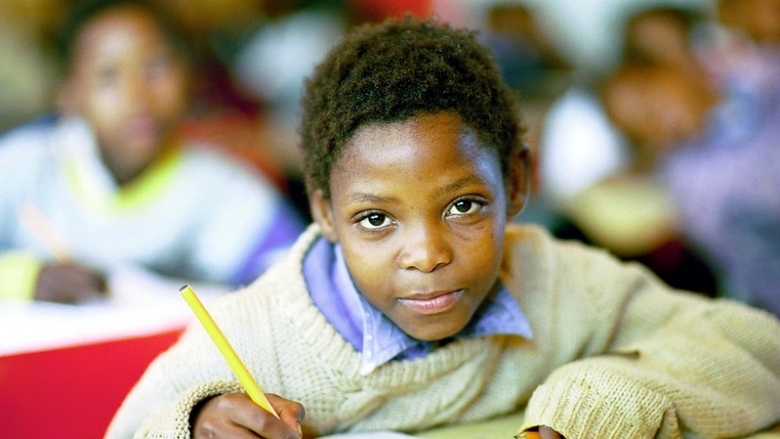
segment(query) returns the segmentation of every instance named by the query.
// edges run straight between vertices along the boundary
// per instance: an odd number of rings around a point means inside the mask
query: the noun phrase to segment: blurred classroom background
[[[732,297],[780,314],[780,208],[779,107],[780,0],[494,0],[158,0],[175,13],[193,45],[197,77],[194,103],[181,130],[187,135],[207,138],[261,170],[288,195],[305,217],[308,213],[301,179],[296,134],[298,98],[304,78],[339,35],[356,24],[411,12],[420,16],[435,15],[456,25],[479,30],[479,37],[491,48],[509,84],[518,91],[527,131],[526,141],[534,156],[534,195],[517,220],[541,224],[558,236],[600,246],[622,258],[642,262],[669,284],[706,295]],[[0,132],[52,113],[59,77],[54,56],[58,25],[74,0],[0,0]],[[96,398],[88,409],[96,412],[88,426],[99,433],[127,390],[151,358],[175,340],[178,330],[165,327],[145,341],[137,359],[103,364],[126,369],[121,379],[98,371],[106,355],[119,359],[129,345],[112,345],[88,354],[96,363],[85,370],[67,372],[72,392],[78,384],[104,386],[111,395]],[[36,379],[44,362],[78,358],[79,353],[61,351],[54,357],[4,361],[0,352],[0,382],[5,373],[27,374],[5,382],[28,384]],[[0,424],[11,421],[1,413],[29,414],[37,396],[22,388],[0,400]]]
[[[488,34],[490,27],[507,37],[530,38],[524,42],[529,50],[543,50],[532,55],[543,61],[559,61],[581,73],[605,72],[617,62],[620,51],[621,28],[626,16],[649,5],[668,4],[710,12],[715,0],[502,0],[281,0],[204,0],[196,2],[181,0],[158,0],[173,9],[189,32],[205,64],[215,63],[240,78],[240,64],[261,64],[262,56],[271,57],[275,62],[257,68],[287,70],[290,74],[266,78],[271,84],[252,86],[257,88],[240,90],[245,99],[262,102],[281,95],[284,86],[297,87],[295,83],[304,72],[297,70],[310,63],[337,33],[361,21],[374,21],[389,15],[398,15],[408,11],[421,15],[435,14],[457,25],[467,26]],[[3,61],[0,65],[0,131],[51,110],[53,93],[57,85],[56,63],[53,54],[58,25],[68,9],[77,0],[3,0],[0,4],[0,51]],[[265,53],[259,38],[276,47],[274,53]],[[255,51],[255,60],[240,60],[242,51]],[[559,87],[543,91],[547,94],[561,91]],[[203,84],[203,87],[219,87],[225,84]],[[538,94],[535,86],[531,93]]]
[[[255,165],[287,192],[305,216],[308,212],[300,180],[295,128],[298,99],[304,77],[341,32],[359,23],[410,12],[419,15],[435,15],[454,24],[479,30],[482,39],[492,47],[509,83],[520,92],[530,147],[537,148],[544,118],[555,99],[582,78],[592,78],[612,70],[621,57],[623,24],[630,14],[649,5],[672,4],[710,14],[715,0],[679,0],[675,1],[641,0],[523,0],[509,1],[487,0],[224,0],[201,0],[195,3],[184,0],[158,0],[172,10],[187,33],[195,53],[197,80],[196,100],[191,109],[190,120],[181,130],[189,135],[204,136]],[[0,10],[0,132],[54,111],[54,100],[60,77],[55,57],[58,25],[76,0],[2,0]]]
[[[746,242],[765,235],[776,219],[776,207],[761,207],[760,225],[748,218],[751,237],[736,244],[714,242],[723,229],[703,230],[694,208],[718,217],[726,215],[703,207],[707,202],[724,204],[722,200],[691,201],[690,197],[701,198],[703,189],[687,190],[683,177],[666,174],[667,151],[701,137],[712,109],[727,100],[732,113],[772,115],[772,102],[761,102],[746,95],[774,96],[773,70],[775,62],[762,62],[753,47],[775,54],[780,36],[780,0],[398,0],[198,0],[158,0],[175,14],[194,48],[196,96],[181,132],[206,139],[256,166],[285,192],[308,220],[309,215],[301,178],[296,132],[298,100],[304,78],[342,32],[359,23],[407,13],[437,16],[455,25],[479,30],[479,37],[491,48],[508,83],[517,90],[527,131],[526,142],[534,153],[534,199],[517,220],[543,224],[560,237],[578,239],[603,247],[625,259],[643,262],[671,285],[712,296],[729,295],[763,306],[778,306],[752,300],[748,277],[768,278],[778,267],[777,236],[768,237],[772,247],[746,252],[763,254],[740,262],[721,254],[728,245],[753,245]],[[75,0],[2,0],[0,8],[0,132],[52,112],[59,76],[54,56],[59,23]],[[626,85],[626,76],[667,77],[650,71],[651,67],[684,72],[685,80],[676,84],[687,96],[647,91],[658,84]],[[740,131],[740,122],[727,121],[721,131]],[[741,182],[736,185],[773,185],[771,181]],[[759,259],[765,261],[757,275],[752,268]]]

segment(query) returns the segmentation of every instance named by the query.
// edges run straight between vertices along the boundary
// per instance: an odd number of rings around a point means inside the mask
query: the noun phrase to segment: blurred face
[[[186,77],[184,64],[149,12],[139,8],[123,7],[102,13],[85,26],[74,45],[71,76],[65,86],[65,108],[81,115],[95,130],[100,146],[103,160],[121,184],[135,177],[156,158],[171,135],[173,128],[185,109],[186,101]]]
[[[626,44],[653,61],[662,63],[679,64],[686,64],[692,56],[689,50],[686,31],[682,24],[668,17],[657,15],[648,15],[644,19],[638,20],[628,29],[626,37]]]
[[[663,154],[665,149],[677,143],[695,137],[703,131],[707,113],[714,99],[709,89],[691,84],[683,73],[662,69],[655,70],[628,78],[625,85],[619,86],[606,96],[605,101],[610,116],[619,128],[641,145],[656,148],[655,155]]]
[[[507,193],[496,154],[480,145],[473,132],[462,125],[458,116],[450,113],[420,116],[398,123],[364,126],[358,130],[333,168],[331,179],[332,200],[324,200],[319,191],[312,196],[313,213],[327,238],[341,244],[349,270],[358,289],[368,300],[408,334],[421,340],[436,340],[452,336],[465,326],[496,282],[502,257],[505,224],[522,206],[527,189],[524,177],[513,180]],[[520,176],[525,170],[525,154],[520,154],[515,169]]]
[[[720,19],[725,25],[743,32],[756,43],[761,44],[775,45],[780,44],[780,0],[721,0],[718,4],[718,10]]]

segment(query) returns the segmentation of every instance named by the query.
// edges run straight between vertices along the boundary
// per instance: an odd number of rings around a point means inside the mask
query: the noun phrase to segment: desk
[[[420,439],[512,439],[523,421],[523,413],[518,413],[495,419],[470,424],[437,428],[417,435]],[[780,439],[780,423],[769,430],[753,435],[748,436],[742,439]]]
[[[113,274],[109,280],[112,295],[109,300],[76,306],[42,303],[0,302],[0,434],[3,438],[28,439],[48,437],[100,439],[119,405],[152,360],[176,341],[188,322],[195,318],[179,293],[180,281],[169,281],[132,268]],[[215,287],[195,286],[206,305],[226,290]]]
[[[142,374],[150,362],[161,352],[168,348],[179,336],[181,328],[139,337],[129,337],[95,343],[25,353],[0,357],[0,429],[3,437],[21,439],[49,437],[95,439],[102,438],[111,419],[127,393]]]

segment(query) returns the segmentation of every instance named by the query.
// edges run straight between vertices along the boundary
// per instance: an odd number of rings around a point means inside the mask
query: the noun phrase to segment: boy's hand
[[[34,295],[34,300],[73,304],[106,296],[106,281],[100,273],[86,267],[68,262],[64,263],[49,264],[42,267],[37,279]]]
[[[563,436],[551,428],[546,426],[540,426],[538,434],[540,439],[564,439]]]
[[[540,426],[538,431],[527,431],[518,437],[522,437],[525,439],[564,439],[564,437],[560,434],[551,428],[546,426]]]
[[[279,419],[253,402],[247,395],[234,393],[217,396],[206,402],[197,414],[193,426],[193,439],[244,438],[286,439],[302,439],[301,423],[305,416],[305,411],[302,405],[272,394],[266,394],[270,403],[279,416]]]

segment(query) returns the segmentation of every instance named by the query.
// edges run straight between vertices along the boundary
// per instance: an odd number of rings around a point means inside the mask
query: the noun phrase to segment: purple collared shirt
[[[340,247],[320,238],[312,247],[304,260],[303,273],[313,302],[339,334],[358,351],[362,353],[361,374],[368,374],[378,367],[392,360],[412,359],[423,357],[435,347],[435,343],[416,339],[406,334],[388,318],[372,305],[357,291],[349,273]],[[454,338],[462,338],[501,334],[532,338],[532,333],[529,322],[517,303],[503,285],[499,284],[478,309],[470,322]]]

